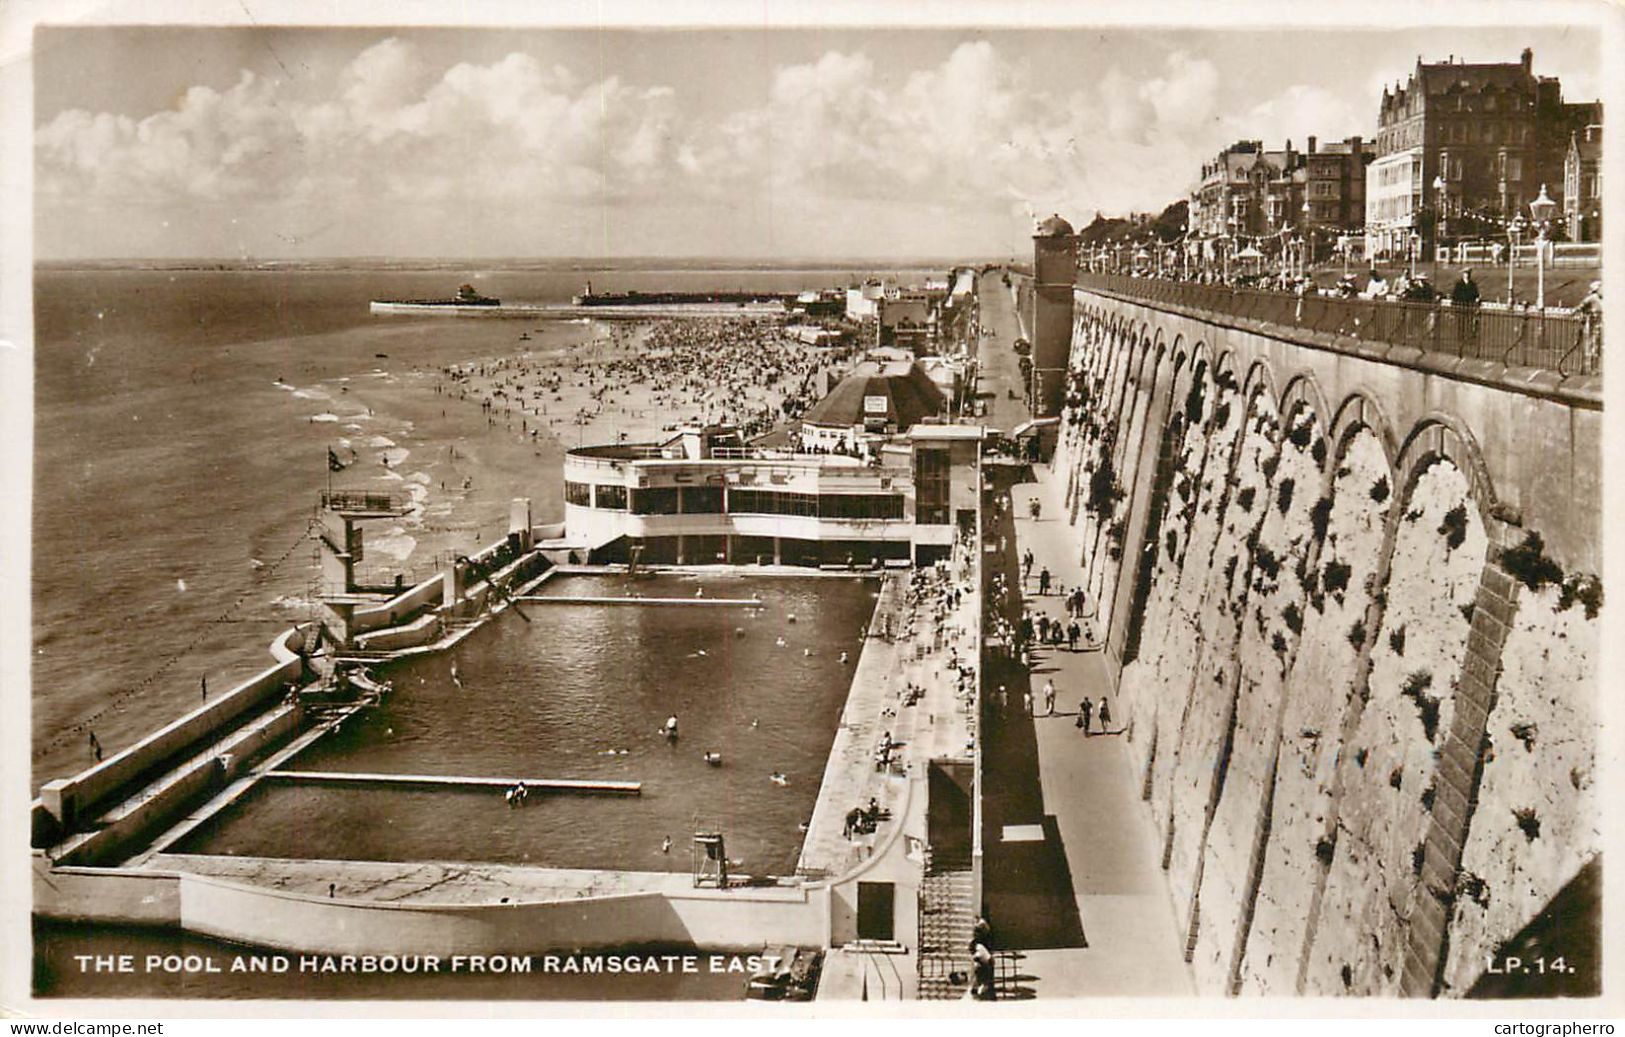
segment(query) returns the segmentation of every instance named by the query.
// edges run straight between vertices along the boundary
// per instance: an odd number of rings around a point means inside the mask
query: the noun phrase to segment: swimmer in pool
[[[672,843],[670,836],[669,835],[664,837],[661,849],[662,854],[669,853]]]
[[[775,772],[770,776],[770,780],[774,783],[786,787],[789,783],[787,776],[781,772]]]

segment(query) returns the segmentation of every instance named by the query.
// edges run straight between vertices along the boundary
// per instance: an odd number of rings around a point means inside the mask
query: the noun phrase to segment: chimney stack
[[[1314,135],[1309,135],[1307,139],[1307,152],[1312,155],[1317,153],[1317,137]]]
[[[1521,61],[1523,69],[1526,74],[1531,72],[1532,68],[1532,49],[1527,47],[1523,49],[1521,56]]]

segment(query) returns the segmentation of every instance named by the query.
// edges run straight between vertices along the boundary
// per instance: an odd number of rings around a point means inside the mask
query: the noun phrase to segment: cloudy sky
[[[142,27],[39,28],[35,36],[35,247],[41,259],[106,257],[541,256],[907,257],[995,256],[1025,249],[1031,210],[1086,221],[1095,211],[1156,210],[1184,195],[1201,162],[1235,139],[1372,136],[1381,87],[1405,76],[1419,57],[1512,62],[1531,45],[1537,73],[1561,76],[1567,98],[1592,99],[1601,87],[1598,37],[1590,30],[1516,29],[1248,32],[1103,28],[1031,30],[922,29],[632,30]]]

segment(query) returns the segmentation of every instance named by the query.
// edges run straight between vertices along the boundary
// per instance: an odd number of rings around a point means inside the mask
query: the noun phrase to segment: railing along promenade
[[[1601,374],[1601,315],[1490,307],[1453,307],[1445,303],[1347,298],[1325,295],[1298,295],[1257,289],[1080,271],[1076,283],[1079,288],[1106,292],[1130,301],[1171,305],[1312,332],[1346,336],[1360,341],[1412,347],[1423,352],[1557,372],[1564,377]]]

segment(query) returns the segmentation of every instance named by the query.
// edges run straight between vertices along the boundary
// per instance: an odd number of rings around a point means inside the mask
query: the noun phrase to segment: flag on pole
[[[334,472],[344,470],[346,466],[338,457],[331,447],[327,447],[327,452],[329,471]]]

